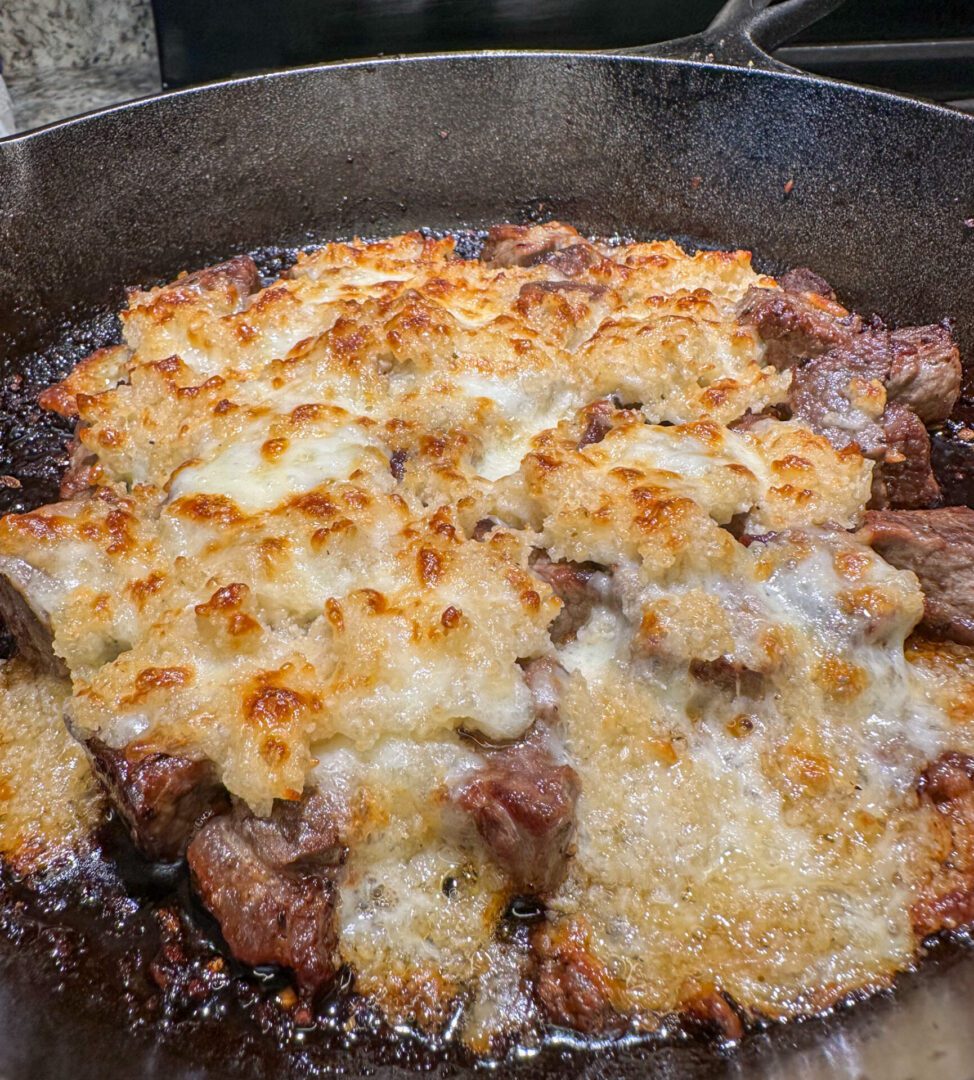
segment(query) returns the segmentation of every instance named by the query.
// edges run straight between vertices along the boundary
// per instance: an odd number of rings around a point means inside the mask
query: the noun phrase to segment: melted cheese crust
[[[327,244],[257,295],[181,283],[132,295],[122,316],[126,343],[80,365],[51,398],[79,418],[76,474],[91,486],[61,503],[0,521],[0,567],[42,606],[72,680],[64,702],[76,729],[120,746],[133,740],[212,758],[228,788],[262,814],[313,782],[342,792],[353,812],[340,918],[342,956],[394,1020],[443,1027],[464,999],[463,1037],[484,1052],[505,1032],[529,1039],[538,1019],[530,993],[530,956],[496,931],[512,888],[472,830],[446,807],[443,792],[477,761],[460,727],[497,741],[521,737],[534,718],[519,660],[552,655],[569,673],[560,712],[566,756],[581,778],[576,849],[548,914],[554,932],[583,933],[618,1010],[646,1029],[708,985],[730,994],[743,1009],[786,1018],[824,1007],[856,988],[882,985],[917,952],[909,908],[933,858],[929,814],[913,790],[918,770],[945,748],[974,749],[974,683],[969,668],[906,661],[903,644],[923,610],[916,577],[893,569],[850,537],[869,497],[872,465],[853,448],[840,452],[799,424],[769,418],[736,431],[730,422],[784,400],[790,376],[763,365],[763,343],[735,319],[735,305],[751,285],[776,286],[753,272],[747,252],[686,254],[672,242],[616,246],[573,281],[598,289],[537,288],[560,280],[549,266],[499,268],[455,257],[452,242],[412,234],[377,243]],[[612,584],[573,639],[555,646],[548,631],[562,604],[530,566],[533,549],[606,568]],[[622,406],[604,440],[578,448],[590,405],[611,395]],[[10,811],[5,836],[34,828],[23,808]],[[39,709],[22,731],[58,726]],[[706,665],[722,664],[738,681],[706,678]],[[473,539],[482,518],[498,523],[484,540]],[[19,717],[24,688],[3,698]],[[67,807],[73,778],[52,792]],[[771,534],[745,548],[734,536]]]

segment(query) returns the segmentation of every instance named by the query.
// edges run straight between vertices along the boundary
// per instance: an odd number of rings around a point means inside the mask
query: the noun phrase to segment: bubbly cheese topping
[[[907,660],[903,643],[923,611],[916,577],[893,569],[850,536],[869,497],[872,465],[854,447],[840,452],[799,423],[749,417],[784,399],[790,375],[763,365],[763,343],[735,319],[735,305],[752,284],[773,288],[741,252],[687,255],[671,242],[615,246],[567,284],[550,265],[502,268],[455,257],[451,242],[413,234],[373,244],[327,244],[268,287],[248,296],[231,280],[186,279],[129,297],[124,345],[87,360],[57,390],[61,409],[77,415],[79,447],[66,501],[0,522],[0,570],[34,600],[71,675],[71,689],[50,687],[79,733],[209,757],[229,790],[261,814],[313,784],[340,794],[352,811],[340,912],[342,957],[393,1019],[435,1028],[458,1023],[470,1045],[488,1052],[499,1035],[532,1036],[539,957],[523,940],[497,934],[512,882],[444,795],[479,760],[477,744],[519,739],[535,720],[525,661],[550,656],[566,671],[558,712],[565,759],[581,777],[578,829],[565,881],[548,901],[548,948],[581,948],[617,1010],[645,1029],[711,987],[731,995],[741,1008],[783,1018],[824,1007],[856,988],[882,985],[917,951],[909,910],[931,861],[930,813],[915,796],[916,773],[943,749],[974,749],[972,672],[933,653]],[[596,572],[600,588],[567,637],[551,632],[563,605],[536,564],[538,550]],[[46,706],[23,723],[60,731]],[[4,707],[24,717],[19,689]]]

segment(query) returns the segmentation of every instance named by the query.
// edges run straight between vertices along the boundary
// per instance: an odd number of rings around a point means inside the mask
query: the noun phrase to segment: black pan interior
[[[974,250],[974,121],[902,99],[803,78],[672,61],[597,56],[511,54],[352,64],[253,79],[159,99],[0,144],[0,473],[17,476],[24,486],[0,489],[5,511],[51,498],[67,432],[35,412],[32,395],[92,348],[113,339],[124,285],[158,280],[241,251],[262,250],[268,272],[293,249],[317,240],[396,233],[412,227],[475,231],[497,221],[560,218],[593,235],[684,236],[703,246],[751,247],[763,269],[808,264],[828,278],[847,302],[900,324],[952,317],[963,355],[974,358],[974,305],[969,287]],[[244,1024],[232,995],[208,1018],[185,1008],[176,994],[144,1011],[142,974],[117,949],[93,943],[92,927],[117,924],[158,952],[160,925],[150,909],[183,887],[178,879],[145,879],[122,858],[128,885],[148,906],[138,911],[123,896],[111,863],[94,862],[77,904],[67,902],[73,885],[59,884],[38,899],[8,882],[0,912],[0,1064],[13,1080],[49,1076],[305,1076],[351,1070],[389,1074],[435,1061],[408,1038],[382,1049],[372,1042],[350,1057],[252,1010]],[[779,1045],[820,1040],[825,1029],[819,1021],[787,1033],[758,1035],[734,1065],[690,1037],[686,1045],[581,1054],[556,1044],[518,1069],[524,1075],[699,1075],[737,1069]],[[968,499],[974,453],[957,433],[969,411],[937,442],[952,501]],[[466,1063],[436,1058],[439,1074],[454,1074]],[[142,1035],[121,1034],[133,1018]]]

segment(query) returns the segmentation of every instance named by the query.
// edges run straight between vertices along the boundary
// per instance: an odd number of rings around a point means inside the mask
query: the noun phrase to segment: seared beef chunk
[[[454,804],[472,817],[481,838],[494,859],[509,875],[516,890],[522,894],[545,895],[554,890],[564,877],[575,828],[575,807],[579,792],[578,776],[570,766],[558,763],[553,755],[547,726],[539,720],[525,740],[504,747],[485,750],[483,767],[461,783],[453,793]],[[552,706],[541,705],[550,716]],[[538,693],[539,671],[534,689]]]
[[[974,923],[974,758],[958,752],[946,752],[928,766],[918,778],[917,791],[920,798],[932,804],[941,816],[942,842],[945,857],[920,890],[912,911],[914,929],[921,936]]]
[[[602,257],[596,248],[587,243],[578,243],[550,252],[541,257],[540,262],[550,267],[558,273],[566,277],[574,277],[602,261]]]
[[[94,772],[106,789],[110,799],[128,827],[134,842],[147,857],[154,860],[173,860],[181,857],[192,834],[198,824],[214,813],[226,809],[227,797],[210,761],[130,748],[115,750],[93,737],[85,743]]]
[[[892,354],[891,369],[887,386],[888,400],[910,407],[925,424],[940,422],[949,417],[960,393],[962,370],[959,352],[947,328],[941,324],[927,326],[909,327],[891,333]]]
[[[557,724],[559,717],[559,707],[565,671],[552,657],[540,657],[522,662],[523,675],[532,697],[535,718],[542,724],[550,728]]]
[[[878,509],[919,509],[934,506],[940,501],[941,492],[932,468],[930,437],[922,422],[913,411],[903,405],[894,403],[888,406],[882,418],[883,437],[885,450],[882,458],[875,467],[873,477],[873,489],[870,507]]]
[[[334,806],[323,796],[314,792],[296,803],[276,802],[269,818],[261,820],[239,803],[230,813],[210,820],[194,837],[186,855],[200,898],[216,918],[233,955],[249,965],[274,964],[292,969],[300,987],[313,993],[334,976],[338,966],[337,875],[345,856]]]
[[[947,752],[932,763],[922,772],[917,784],[917,792],[938,806],[954,803],[974,794],[974,758],[958,752]]]
[[[542,1013],[551,1024],[589,1034],[604,1034],[621,1031],[626,1023],[612,1004],[610,980],[604,968],[588,951],[584,934],[569,929],[566,934],[542,925],[533,936],[532,947],[538,962],[536,974],[535,995]]]
[[[922,626],[929,632],[967,644],[974,644],[974,510],[966,507],[948,507],[931,510],[895,510],[869,511],[859,535],[892,565],[913,571],[918,576],[924,595],[924,614]]]
[[[580,245],[586,246],[582,236],[573,228],[554,221],[540,225],[524,226],[511,224],[496,226],[490,229],[481,254],[481,260],[498,267],[535,265],[551,254]],[[578,255],[572,255],[572,260],[578,259]]]
[[[251,256],[241,255],[224,262],[210,266],[176,279],[169,288],[182,290],[189,287],[201,291],[209,291],[231,285],[236,289],[238,297],[242,299],[259,290],[260,286],[260,278],[258,269]]]
[[[748,290],[739,307],[738,314],[740,320],[754,327],[767,346],[765,360],[779,370],[787,369],[804,359],[821,355],[836,347],[846,345],[850,337],[861,330],[862,324],[858,316],[846,313],[838,305],[815,293],[802,293],[753,287]]]
[[[689,670],[691,675],[700,682],[714,686],[726,693],[737,696],[754,697],[760,696],[764,690],[764,678],[760,672],[750,669],[741,663],[723,656],[711,661],[696,659],[691,662]]]
[[[794,416],[825,437],[839,450],[855,442],[866,456],[875,458],[881,455],[885,447],[885,439],[880,420],[884,403],[883,385],[888,369],[888,357],[881,346],[863,336],[856,349],[847,346],[837,347],[821,357],[794,370],[788,399]]]
[[[585,446],[600,443],[612,428],[612,418],[616,410],[615,403],[609,399],[602,399],[589,406],[586,410],[586,426],[579,440],[578,448],[582,450]]]
[[[788,271],[784,274],[779,283],[784,291],[790,293],[813,293],[831,300],[836,300],[835,292],[827,281],[809,268],[799,267]]]
[[[562,644],[573,639],[579,629],[588,619],[594,605],[603,595],[605,567],[595,563],[578,563],[570,561],[553,562],[544,551],[538,550],[532,555],[530,566],[534,573],[548,584],[562,601],[564,606],[548,630],[554,644]]]
[[[7,632],[14,640],[17,652],[29,662],[44,671],[64,677],[68,675],[65,664],[53,651],[53,634],[47,614],[39,604],[31,602],[29,584],[26,588],[12,577],[0,573],[0,619]],[[25,567],[25,572],[32,576],[36,572]]]
[[[960,355],[945,325],[910,327],[890,332],[875,324],[864,328],[862,321],[833,302],[828,284],[803,269],[784,276],[782,290],[750,289],[739,307],[739,318],[755,327],[767,344],[766,360],[780,370],[794,369],[789,401],[793,414],[840,448],[856,442],[864,454],[882,463],[877,467],[874,506],[917,508],[933,505],[941,496],[930,466],[930,444],[921,426],[948,418],[959,395],[961,375]],[[885,388],[887,414],[880,415],[881,388]]]
[[[488,517],[479,520],[475,525],[472,534],[472,539],[482,543],[489,535],[499,524],[497,520]]]

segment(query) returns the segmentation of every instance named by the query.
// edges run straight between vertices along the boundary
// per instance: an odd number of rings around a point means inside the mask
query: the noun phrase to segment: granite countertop
[[[34,73],[6,76],[6,82],[12,101],[17,131],[24,131],[91,110],[116,104],[160,91],[161,83],[158,62],[155,57],[144,57],[117,64],[105,64],[84,68],[46,69]]]

